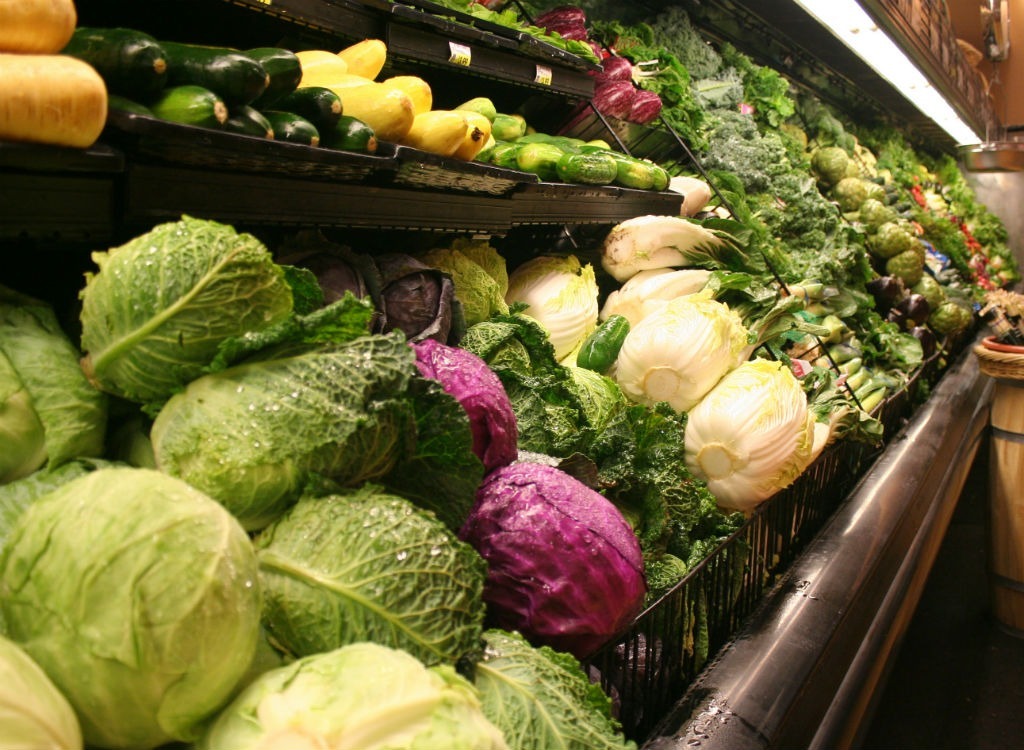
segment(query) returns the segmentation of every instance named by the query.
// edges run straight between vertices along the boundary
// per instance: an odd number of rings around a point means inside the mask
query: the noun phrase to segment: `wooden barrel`
[[[1011,633],[1024,637],[1024,347],[1013,347],[1019,351],[994,350],[980,344],[975,349],[981,371],[995,379],[990,421],[990,488],[990,546],[989,563],[993,616]]]

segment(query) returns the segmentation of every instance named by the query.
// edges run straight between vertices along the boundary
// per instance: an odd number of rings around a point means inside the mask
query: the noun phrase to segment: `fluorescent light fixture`
[[[797,4],[815,18],[881,76],[889,82],[923,113],[950,135],[958,145],[976,143],[983,140],[958,114],[913,62],[874,21],[856,0],[795,0]]]

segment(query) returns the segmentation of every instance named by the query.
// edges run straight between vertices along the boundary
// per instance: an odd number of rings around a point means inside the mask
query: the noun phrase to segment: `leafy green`
[[[509,750],[499,730],[484,717],[475,688],[449,665],[425,666],[408,653],[371,642],[361,642],[303,658],[259,676],[216,719],[197,745],[198,750],[234,750],[338,748],[345,747],[375,750]]]
[[[74,458],[99,456],[103,453],[108,416],[108,399],[88,382],[79,365],[80,354],[60,325],[54,310],[49,304],[0,285],[0,484],[24,477],[41,468],[52,468]]]
[[[367,640],[407,651],[426,664],[454,663],[477,652],[485,612],[482,594],[486,572],[484,560],[431,513],[373,484],[329,496],[302,498],[291,510],[259,534],[255,541],[264,600],[264,621],[273,640],[297,657]]]
[[[421,482],[419,495],[451,526],[457,529],[468,510],[484,469],[473,452],[468,420],[462,407],[436,383],[425,384],[415,368],[415,354],[402,333],[363,336],[346,343],[276,348],[222,371],[197,378],[166,403],[154,420],[151,437],[158,468],[188,481],[224,504],[250,531],[270,523],[315,483],[319,492],[375,480],[387,481],[386,476],[403,468],[416,473],[395,480],[402,485]],[[441,492],[430,483],[450,472]]]
[[[227,702],[253,658],[258,637],[260,605],[256,558],[251,542],[238,522],[220,505],[186,483],[156,470],[106,466],[72,480],[33,502],[18,519],[0,556],[0,601],[9,635],[39,664],[76,711],[87,746],[151,748],[176,740],[188,741],[197,737],[199,726]]]
[[[739,51],[730,42],[724,42],[718,47],[724,65],[733,68],[741,74],[743,83],[743,101],[753,108],[755,118],[763,128],[779,129],[795,112],[795,101],[790,94],[790,86],[787,80],[777,71],[767,66],[757,64],[747,55]]]
[[[475,666],[475,685],[479,691],[483,713],[502,731],[510,745],[518,750],[549,750],[556,747],[565,750],[635,750],[637,744],[624,738],[619,724],[612,714],[611,700],[597,684],[591,682],[577,659],[570,654],[546,646],[534,647],[518,633],[489,628],[484,634],[485,646],[483,659]]]
[[[179,221],[162,224],[119,247],[92,254],[99,271],[86,274],[86,284],[80,293],[84,372],[102,389],[137,403],[162,402],[201,373],[212,360],[223,340],[269,327],[293,314],[293,296],[283,268],[275,264],[269,250],[256,238],[219,223],[185,216]]]

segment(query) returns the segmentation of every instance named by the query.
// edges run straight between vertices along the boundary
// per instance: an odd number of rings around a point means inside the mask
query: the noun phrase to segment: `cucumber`
[[[275,140],[279,140],[311,146],[318,146],[320,141],[319,131],[310,121],[294,113],[275,110],[269,110],[262,112],[272,126]]]
[[[664,168],[657,164],[652,164],[651,170],[652,168],[653,182],[652,189],[657,191],[662,192],[667,190],[671,181],[671,177],[668,172]]]
[[[492,133],[497,141],[513,141],[525,135],[526,133],[526,125],[525,120],[514,116],[500,113],[496,114],[492,122]]]
[[[151,102],[149,106],[155,117],[172,122],[200,127],[221,128],[228,117],[228,108],[217,94],[206,88],[194,85],[183,85],[166,88],[157,99]]]
[[[518,144],[541,143],[548,143],[559,147],[565,152],[579,152],[581,146],[585,144],[582,140],[566,136],[553,135],[542,133],[530,133],[515,140]]]
[[[313,123],[318,130],[324,133],[331,131],[337,126],[343,114],[343,107],[341,98],[336,92],[329,88],[320,86],[309,86],[297,89],[278,99],[274,105],[273,110],[292,112],[301,116]]]
[[[263,68],[269,77],[268,85],[261,95],[253,101],[254,106],[263,109],[269,108],[277,102],[283,96],[296,90],[302,77],[302,70],[300,61],[297,55],[290,50],[278,47],[262,47],[245,50],[244,54],[256,60]]]
[[[106,28],[81,26],[76,29],[62,53],[78,58],[90,64],[102,77],[110,94],[120,95],[136,101],[145,102],[158,95],[168,82],[168,69],[164,47],[155,38],[143,32],[128,28]]]
[[[377,149],[377,141],[374,130],[367,124],[357,118],[348,116],[342,116],[331,131],[320,131],[325,137],[325,145],[331,148],[367,153],[374,153]]]
[[[617,173],[614,183],[624,187],[645,190],[653,189],[655,179],[653,169],[653,163],[644,161],[628,155],[618,153],[613,156],[617,163]]]
[[[153,113],[150,108],[138,102],[123,96],[115,94],[108,94],[107,99],[108,111],[115,111],[138,115],[153,117]]]
[[[271,139],[275,138],[272,125],[266,117],[254,107],[247,105],[241,105],[236,107],[229,108],[229,116],[223,126],[225,130],[236,133]]]
[[[569,183],[604,185],[610,184],[616,179],[618,166],[616,160],[606,153],[564,153],[555,166],[559,178],[563,181]]]
[[[490,157],[490,163],[495,166],[510,169],[518,169],[517,157],[518,145],[514,142],[496,142]]]
[[[516,162],[519,170],[538,175],[544,181],[553,181],[558,179],[557,164],[565,152],[556,145],[549,143],[529,143],[516,148]]]
[[[263,66],[253,58],[234,49],[164,41],[162,45],[166,54],[169,85],[199,85],[214,91],[229,105],[251,104],[269,87],[270,78]]]
[[[606,372],[613,365],[630,330],[630,324],[627,318],[621,315],[613,314],[597,327],[584,341],[577,355],[576,364],[580,367],[602,373]]]

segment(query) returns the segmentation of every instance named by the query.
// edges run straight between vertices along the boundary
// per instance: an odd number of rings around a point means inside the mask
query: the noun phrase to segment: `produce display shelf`
[[[110,112],[103,138],[120,148],[131,158],[169,164],[251,173],[275,174],[356,183],[399,168],[393,157],[312,146],[175,123],[148,116],[121,112]]]
[[[638,741],[648,739],[712,662],[762,606],[769,591],[775,587],[828,523],[859,481],[900,436],[920,401],[918,389],[941,381],[940,359],[953,359],[965,350],[971,331],[945,342],[943,348],[914,371],[907,383],[884,400],[873,414],[884,427],[885,440],[879,447],[842,439],[832,444],[789,486],[759,506],[747,520],[667,593],[638,616],[626,633],[612,641],[586,662],[589,669],[616,702],[625,734]]]
[[[634,156],[649,159],[658,163],[683,162],[690,166],[693,157],[677,136],[670,129],[653,124],[639,124],[600,114],[588,101],[577,106],[558,127],[559,134],[577,138],[587,141],[598,139],[606,140],[614,146],[618,144]]]
[[[362,3],[346,0],[275,0],[268,2],[261,0],[222,0],[230,4],[268,15],[278,19],[310,28],[320,32],[358,40],[366,38],[383,38],[387,21],[386,17]]]
[[[381,145],[380,152],[387,155],[394,160],[395,170],[388,170],[377,178],[400,186],[486,195],[507,196],[525,184],[538,183],[538,177],[533,174],[494,166],[480,162],[468,161],[443,156],[406,146],[386,143]]]
[[[130,163],[125,180],[125,224],[137,225],[179,218],[183,214],[233,223],[284,226],[307,226],[414,229],[432,231],[460,231],[482,233],[504,233],[510,224],[511,202],[503,198],[438,192],[433,193],[364,184],[333,183],[306,179],[139,163]]]
[[[512,195],[513,210],[512,223],[517,226],[536,224],[600,224],[617,223],[636,216],[648,214],[667,215],[679,215],[683,198],[681,194],[669,191],[661,192],[624,188],[613,186],[595,186],[542,182],[535,184],[525,185]]]

